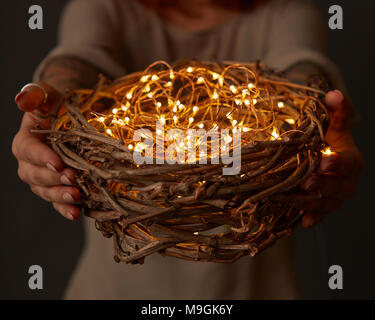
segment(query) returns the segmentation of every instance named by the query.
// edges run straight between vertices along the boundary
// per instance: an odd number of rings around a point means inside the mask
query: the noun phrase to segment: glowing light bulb
[[[130,120],[130,118],[129,117],[125,117],[124,119],[127,124]]]
[[[285,106],[283,102],[281,101],[279,102],[278,103],[278,108],[283,108]]]
[[[200,109],[196,106],[194,106],[193,109],[194,114]]]
[[[173,119],[176,124],[178,120],[178,117],[175,115],[174,117],[173,115]]]
[[[112,132],[111,129],[107,128],[109,129],[106,129],[106,133],[112,136]]]
[[[218,99],[218,95],[216,91],[215,90],[212,96],[213,99]]]
[[[167,87],[171,87],[172,86],[172,82],[170,81],[168,82],[163,86]]]
[[[135,151],[140,152],[144,151],[142,150],[145,149],[144,145],[142,143],[138,143],[135,148]]]
[[[217,80],[220,76],[220,75],[216,73],[212,73],[212,76],[213,80]]]
[[[132,93],[130,92],[126,94],[126,98],[130,100],[132,97]]]
[[[189,118],[189,123],[192,124],[190,123],[194,122],[194,118],[192,117]]]
[[[99,117],[99,121],[102,122],[106,121],[105,120],[105,118],[103,117]]]
[[[175,105],[173,108],[173,112],[176,113],[178,110],[177,106]]]
[[[159,79],[160,78],[156,75],[152,75],[151,80],[155,81]]]
[[[143,92],[150,92],[151,88],[150,90],[150,86],[146,85],[144,89],[143,88]]]
[[[145,75],[141,77],[140,81],[143,82],[147,82],[149,78],[149,75]]]
[[[153,95],[151,91],[148,95],[149,98],[152,98]]]
[[[237,120],[233,120],[232,123],[233,127],[234,126],[239,122]]]
[[[186,107],[182,104],[181,103],[178,107],[178,108],[180,111],[184,109]]]
[[[204,83],[204,78],[203,77],[199,77],[197,80],[197,84],[200,84]]]
[[[251,130],[251,128],[245,127],[243,127],[243,131],[246,132],[252,131]]]
[[[157,102],[156,104],[157,108],[159,108],[163,105],[162,104],[161,102]]]
[[[253,83],[249,83],[248,86],[248,87],[250,90],[256,87],[255,86]]]
[[[295,124],[295,120],[293,119],[286,119],[285,121],[290,124]]]
[[[162,116],[160,116],[160,121],[164,126],[165,122],[165,118],[162,114]]]
[[[169,78],[170,76],[170,79],[174,79],[175,77],[175,76],[172,70],[170,72]]]
[[[188,67],[187,70],[188,73],[190,73],[194,71],[194,69],[192,67]]]
[[[129,150],[132,150],[134,148],[132,144],[129,144],[128,147]]]
[[[258,99],[253,99],[253,105],[256,105],[258,101],[256,100]]]
[[[244,100],[245,105],[248,105],[246,106],[250,105],[250,101],[247,99]]]
[[[127,111],[130,105],[128,101],[126,105],[122,105],[121,107],[122,111]]]
[[[205,128],[204,127],[204,125],[205,124],[202,123],[198,124],[198,127],[201,129]]]
[[[233,85],[232,86],[231,84],[230,89],[235,95],[238,91],[237,88]]]
[[[321,151],[323,155],[328,156],[332,154],[333,153],[330,147],[327,147]]]
[[[272,132],[273,140],[275,140],[279,138],[279,135],[277,130],[276,127],[274,127]]]

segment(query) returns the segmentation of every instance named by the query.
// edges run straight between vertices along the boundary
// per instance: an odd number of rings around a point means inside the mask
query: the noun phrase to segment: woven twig
[[[323,102],[324,92],[318,84],[306,86],[291,83],[272,70],[260,64],[205,63],[189,61],[171,67],[164,63],[156,63],[144,71],[126,76],[111,83],[102,78],[95,90],[77,90],[67,94],[64,104],[48,132],[52,147],[67,165],[78,170],[78,182],[86,215],[96,220],[96,227],[107,237],[113,237],[116,261],[142,263],[146,256],[156,252],[169,256],[197,261],[232,262],[243,256],[257,254],[294,229],[299,223],[303,212],[291,207],[288,202],[289,196],[298,191],[299,184],[316,169],[324,145],[324,130],[329,119]],[[229,128],[241,131],[241,170],[237,175],[227,176],[222,175],[223,163],[193,164],[149,164],[139,165],[134,162],[133,153],[138,147],[132,139],[136,129],[146,128],[155,133],[155,121],[163,118],[166,128],[176,127],[185,132],[190,128]]]

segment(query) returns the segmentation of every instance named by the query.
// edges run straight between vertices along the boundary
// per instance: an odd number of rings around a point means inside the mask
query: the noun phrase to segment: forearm
[[[61,93],[63,93],[67,90],[71,90],[81,88],[93,88],[97,82],[99,71],[95,67],[90,64],[78,59],[69,57],[60,57],[62,58],[57,58],[49,62],[39,77],[38,81],[46,83]]]

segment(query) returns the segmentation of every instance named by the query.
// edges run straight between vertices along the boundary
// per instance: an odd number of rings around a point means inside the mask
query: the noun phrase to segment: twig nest
[[[298,188],[301,181],[315,171],[325,147],[324,132],[329,118],[323,100],[325,93],[320,83],[304,86],[292,83],[260,63],[241,64],[186,61],[172,67],[164,62],[156,62],[144,71],[128,75],[112,82],[101,78],[95,90],[76,90],[67,94],[62,107],[55,118],[49,136],[52,146],[68,166],[75,168],[79,173],[78,184],[81,190],[86,215],[96,220],[96,227],[107,237],[113,237],[116,262],[142,263],[147,255],[157,252],[168,256],[197,261],[232,262],[243,256],[257,254],[294,229],[299,224],[302,212],[290,206],[289,201]]]

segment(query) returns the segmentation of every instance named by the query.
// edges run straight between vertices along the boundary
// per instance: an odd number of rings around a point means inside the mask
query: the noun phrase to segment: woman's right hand
[[[51,202],[56,210],[60,212],[65,218],[72,220],[78,219],[80,214],[80,209],[74,204],[79,200],[80,196],[78,189],[74,186],[76,174],[73,169],[65,167],[63,162],[60,158],[45,142],[45,136],[40,134],[31,133],[30,131],[38,126],[46,129],[50,128],[50,120],[39,118],[38,114],[45,114],[53,109],[61,96],[56,90],[45,84],[30,84],[23,88],[21,92],[16,96],[15,101],[19,108],[25,112],[20,128],[13,141],[12,147],[12,151],[18,162],[18,174],[21,180],[29,185],[32,191],[37,195],[47,201]]]

